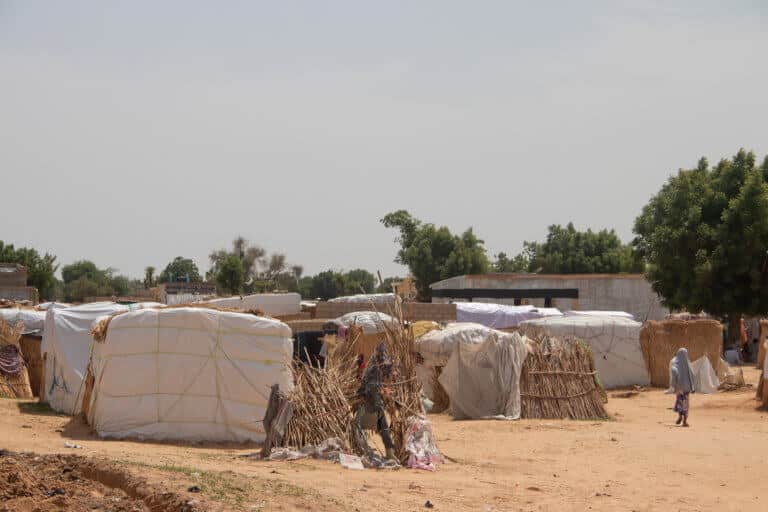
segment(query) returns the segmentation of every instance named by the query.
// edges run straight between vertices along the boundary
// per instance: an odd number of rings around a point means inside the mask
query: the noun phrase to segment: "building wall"
[[[0,286],[0,299],[5,299],[17,301],[30,301],[34,304],[37,304],[39,299],[37,289],[33,287],[21,286]]]
[[[548,275],[526,274],[488,274],[475,276],[461,276],[441,281],[432,285],[432,289],[523,289],[576,288],[579,292],[579,299],[553,299],[553,306],[565,311],[572,310],[617,310],[629,312],[639,321],[664,319],[669,311],[661,305],[659,297],[652,289],[650,284],[642,275],[628,274],[608,274]],[[513,299],[479,299],[475,302],[514,303]],[[544,306],[544,299],[528,299],[530,305]],[[450,299],[434,298],[433,302],[449,302]]]

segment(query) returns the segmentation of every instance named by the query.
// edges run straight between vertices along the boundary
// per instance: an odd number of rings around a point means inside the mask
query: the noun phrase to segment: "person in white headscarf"
[[[688,428],[689,398],[690,393],[694,392],[694,374],[688,356],[688,350],[685,348],[680,348],[671,362],[671,370],[670,374],[671,378],[670,387],[675,391],[676,399],[674,409],[679,415],[676,423]]]

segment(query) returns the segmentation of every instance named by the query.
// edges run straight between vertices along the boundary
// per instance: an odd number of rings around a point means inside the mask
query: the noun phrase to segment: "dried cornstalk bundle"
[[[529,333],[532,337],[527,338],[529,353],[523,364],[520,385],[523,418],[560,419],[603,419],[608,417],[604,407],[605,393],[600,384],[594,365],[592,351],[586,343],[578,340],[562,340],[541,335],[537,337],[534,333]]]
[[[433,405],[431,413],[437,414],[443,412],[449,408],[450,404],[450,398],[445,389],[439,381],[439,378],[442,372],[443,366],[437,366],[432,369],[432,381]]]

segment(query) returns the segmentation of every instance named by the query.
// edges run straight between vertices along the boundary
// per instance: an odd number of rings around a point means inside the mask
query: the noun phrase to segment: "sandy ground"
[[[106,458],[179,495],[193,497],[210,510],[349,510],[404,511],[423,510],[428,499],[437,511],[565,511],[569,510],[768,511],[768,496],[759,490],[768,477],[768,412],[759,409],[752,388],[712,395],[692,395],[689,429],[674,426],[673,398],[659,390],[644,391],[629,398],[609,398],[608,408],[612,421],[454,421],[445,415],[431,416],[440,448],[451,459],[437,471],[352,471],[324,461],[276,462],[256,461],[239,456],[258,450],[256,446],[193,446],[98,440],[80,420],[49,414],[35,404],[6,400],[0,402],[0,448],[41,453],[74,453],[91,458]],[[747,382],[756,383],[759,371],[744,367]],[[191,485],[200,485],[202,494],[185,494]],[[76,443],[83,448],[65,448],[64,442]]]

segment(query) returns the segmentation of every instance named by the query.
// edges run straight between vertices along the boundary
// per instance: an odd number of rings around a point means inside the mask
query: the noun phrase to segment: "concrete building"
[[[623,311],[633,314],[638,321],[662,319],[669,313],[642,274],[523,274],[501,273],[499,274],[467,275],[454,277],[432,284],[432,302],[440,303],[466,301],[512,304],[528,304],[558,308],[563,311],[574,310],[600,310]]]
[[[16,301],[29,301],[33,304],[37,304],[38,300],[38,292],[36,288],[27,286],[27,270],[24,266],[13,263],[0,263],[0,299],[4,299]]]

